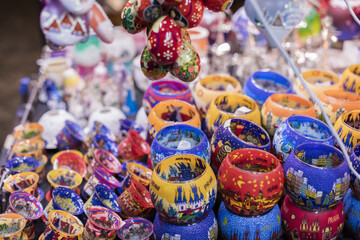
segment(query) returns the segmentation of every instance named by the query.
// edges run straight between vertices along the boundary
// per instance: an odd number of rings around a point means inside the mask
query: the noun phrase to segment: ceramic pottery
[[[23,140],[34,139],[41,139],[44,128],[39,124],[34,122],[32,123],[28,123],[18,127],[15,131],[14,134],[15,139],[19,141]]]
[[[122,226],[117,232],[117,236],[122,240],[133,239],[146,240],[150,239],[151,236],[153,232],[153,225],[149,220],[142,218],[131,218],[123,221],[124,224]]]
[[[94,152],[94,158],[91,163],[92,167],[96,166],[100,168],[104,171],[108,173],[110,175],[119,173],[122,170],[120,161],[112,154],[109,152],[103,149],[95,149]]]
[[[39,161],[36,159],[35,158],[22,156],[23,157],[15,157],[7,161],[5,167],[10,170],[11,175],[12,174],[15,174],[23,172],[28,172],[35,171],[39,166]]]
[[[123,160],[136,160],[140,159],[146,155],[150,154],[150,147],[148,143],[134,130],[131,129],[128,133],[127,137],[118,145],[118,149],[120,156]]]
[[[255,217],[245,217],[237,215],[233,213],[226,208],[224,202],[220,206],[218,214],[218,219],[220,230],[221,235],[223,239],[231,240],[254,239],[258,239],[273,240],[277,239],[281,229],[281,215],[279,206],[276,204],[272,210],[266,214]]]
[[[143,105],[147,114],[149,114],[152,108],[158,103],[163,101],[172,99],[177,100],[181,100],[189,103],[194,105],[194,101],[192,95],[192,94],[188,86],[183,83],[177,81],[171,80],[162,80],[160,81],[152,82],[147,90],[145,91],[143,101]]]
[[[360,235],[360,200],[358,200],[352,192],[353,191],[349,190],[344,198],[344,202],[345,222],[345,226],[346,232],[348,232],[352,234],[352,235],[355,239],[359,239]]]
[[[165,127],[158,132],[153,141],[151,147],[151,151],[150,155],[152,166],[153,168],[166,157],[181,154],[192,154],[197,155],[202,158],[208,163],[210,163],[210,145],[208,140],[205,134],[199,129],[195,127],[183,124],[174,125]]]
[[[242,216],[254,216],[264,214],[270,211],[273,207],[280,199],[284,186],[284,176],[281,164],[276,157],[269,153],[262,150],[245,148],[245,149],[235,150],[228,154],[222,163],[219,169],[218,176],[219,191],[222,195],[225,206],[233,213]]]
[[[350,184],[350,171],[348,165],[341,152],[334,147],[320,143],[303,143],[295,148],[288,157],[284,165],[284,172],[286,180],[286,188],[287,192],[293,201],[304,209],[310,211],[313,209],[326,209],[333,208],[338,202],[342,200],[348,189]]]
[[[140,32],[144,30],[146,26],[146,21],[143,20],[138,17],[134,7],[134,4],[129,1],[125,5],[122,11],[121,16],[121,24],[126,31],[131,34],[135,34]]]
[[[216,12],[224,12],[230,8],[233,2],[233,0],[203,0],[203,5],[211,11]]]
[[[121,185],[121,183],[114,177],[110,175],[109,175],[101,169],[97,167],[94,167],[93,169],[94,171],[87,182],[84,187],[84,191],[88,196],[88,197],[92,196],[95,190],[95,186],[101,183],[111,188],[112,189],[119,188]]]
[[[110,129],[100,122],[95,120],[93,126],[91,130],[92,138],[95,135],[104,135],[108,138],[113,141],[116,141],[115,135],[112,133]]]
[[[130,183],[128,187],[124,189],[123,187],[123,191],[117,200],[119,204],[122,211],[122,215],[126,215],[123,217],[135,217],[140,215],[146,211],[146,210],[154,208],[154,206],[151,200],[150,194],[148,190],[138,181],[134,179],[130,179]]]
[[[78,148],[84,140],[84,133],[82,128],[76,123],[72,121],[66,120],[65,123],[65,127],[60,131],[56,137],[57,141],[57,147],[59,150],[74,149]]]
[[[23,191],[31,194],[37,198],[39,200],[40,196],[38,188],[39,175],[37,173],[31,172],[23,172],[11,176],[4,181],[4,187],[7,192],[12,193],[18,191]]]
[[[95,186],[95,191],[93,195],[87,200],[84,206],[84,211],[86,212],[89,207],[94,206],[102,206],[110,209],[111,210],[115,212],[120,212],[121,210],[117,201],[117,196],[110,188],[105,185],[101,184],[99,184]]]
[[[160,65],[154,61],[149,52],[148,48],[146,47],[145,47],[142,53],[140,60],[141,69],[144,75],[151,80],[157,80],[161,79],[165,77],[169,71],[169,65]]]
[[[200,128],[200,119],[199,115],[194,107],[188,103],[183,101],[175,100],[167,100],[159,103],[152,109],[148,116],[148,138],[151,142],[154,138],[159,130],[160,130],[166,126],[176,124],[180,124],[180,123],[189,125]]]
[[[64,151],[59,151],[54,154],[51,158],[51,164],[57,164],[58,162],[58,156],[60,156],[65,153],[73,153],[83,158],[83,154],[80,151],[76,150],[62,150]]]
[[[103,149],[111,153],[116,157],[120,156],[119,155],[116,142],[103,135],[95,135],[93,138],[93,143],[92,148],[96,148]]]
[[[235,94],[225,93],[214,99],[211,103],[206,115],[206,125],[210,138],[220,126],[227,120],[233,118],[239,118],[249,120],[257,124],[261,123],[260,117],[260,113],[257,105],[254,100],[244,95],[240,94]]]
[[[154,169],[150,185],[150,192],[152,201],[161,218],[165,221],[171,224],[189,224],[198,222],[205,218],[214,205],[217,194],[217,185],[216,178],[210,166],[201,158],[195,155],[186,154],[188,155],[177,155],[166,158],[159,163]]]
[[[198,26],[203,16],[204,7],[203,4],[202,0],[190,0],[188,1],[183,1],[170,10],[170,14],[169,12],[170,17],[174,19],[178,26],[182,28],[192,28]]]
[[[134,121],[129,119],[121,119],[120,122],[120,132],[117,137],[118,137],[118,139],[122,140],[127,137],[128,133],[131,129],[134,130],[143,137],[144,135],[146,138],[146,130],[141,125]]]
[[[274,94],[267,98],[261,110],[262,124],[268,132],[270,136],[273,136],[276,130],[283,121],[289,117],[293,115],[304,115],[312,117],[315,117],[315,109],[313,104],[309,101],[298,96],[291,94]]]
[[[25,234],[23,232],[24,227],[25,228],[26,224],[26,220],[22,215],[14,213],[2,213],[4,214],[0,214],[0,239],[3,240],[18,240],[22,239]]]
[[[103,207],[97,206],[91,206],[87,211],[88,221],[86,222],[85,229],[83,236],[83,240],[111,240],[115,239],[116,235],[116,231],[121,228],[122,224],[122,219],[114,212],[109,209]]]
[[[286,235],[290,239],[300,240],[311,239],[337,239],[340,235],[343,229],[345,221],[345,216],[342,202],[338,203],[335,208],[335,209],[323,212],[313,211],[306,211],[299,207],[294,204],[291,200],[289,196],[286,196],[281,209],[281,214],[282,224],[285,230]]]
[[[269,136],[267,132],[261,127],[254,123],[244,119],[236,118],[229,119],[218,128],[212,137],[211,142],[211,163],[214,170],[219,170],[220,165],[227,155],[232,151],[236,149],[249,148],[253,148],[260,149],[265,151],[270,152],[271,146],[271,141]]]
[[[354,110],[360,110],[360,96],[357,95],[349,92],[334,90],[330,90],[322,92],[318,97],[321,102],[321,103],[333,125],[339,117],[345,112],[351,111]],[[322,113],[319,118],[322,120],[323,118]],[[322,112],[318,109],[317,110],[318,112]]]
[[[269,71],[257,71],[249,77],[249,79],[245,82],[244,87],[244,94],[248,96],[257,102],[261,106],[266,100],[269,96],[275,93],[292,93],[292,84],[288,79],[281,75],[275,72]]]
[[[54,210],[49,213],[48,220],[49,218],[49,224],[46,228],[44,234],[44,240],[76,240],[80,239],[84,229],[83,225],[79,219],[71,214],[64,211],[58,210]]]
[[[165,221],[161,218],[159,213],[156,213],[154,223],[154,235],[156,239],[172,239],[191,240],[195,239],[200,240],[208,240],[217,239],[218,233],[218,223],[214,214],[213,210],[210,210],[209,214],[202,220],[196,223],[197,224],[176,225],[171,224]]]
[[[78,153],[80,152],[66,151],[61,151],[63,152],[54,155],[51,160],[53,163],[53,168],[56,169],[70,169],[78,173],[79,173],[82,178],[85,176],[86,172],[86,164],[82,156],[83,155]]]
[[[354,169],[359,173],[360,171],[360,144],[359,144],[351,151],[350,156],[350,160]],[[353,193],[360,201],[360,179],[356,178],[356,177],[351,171],[351,181],[350,185]]]
[[[156,63],[160,65],[168,65],[174,63],[179,56],[181,51],[182,44],[181,29],[177,25],[174,20],[167,16],[162,16],[156,21],[148,31],[147,37],[148,35],[147,45],[149,52],[151,56]]]
[[[47,175],[47,179],[50,184],[52,188],[64,187],[70,189],[74,191],[82,182],[82,177],[76,172],[72,170],[68,169],[54,169],[56,170],[51,170]]]
[[[360,139],[360,110],[354,110],[352,111],[346,112],[340,116],[337,120],[334,125],[334,128],[337,132],[340,138],[344,144],[349,153],[350,153],[355,146],[359,143]],[[338,145],[335,141],[335,145],[337,146]]]
[[[358,94],[360,93],[360,75],[359,77],[360,69],[360,65],[351,65],[344,71],[341,77],[341,83],[343,87],[344,90],[350,92]]]
[[[127,170],[130,176],[141,183],[146,187],[148,187],[149,186],[152,174],[152,170],[142,164],[141,164],[134,162],[129,162],[127,165]]]
[[[19,156],[32,157],[38,159],[36,160],[40,160],[41,159],[43,154],[43,150],[45,146],[45,142],[40,139],[29,139],[31,140],[27,140],[19,141],[13,145],[12,150],[15,154],[15,155]]]
[[[328,126],[321,121],[317,119],[311,117],[299,115],[293,115],[280,124],[279,128],[276,131],[273,138],[273,146],[274,154],[284,163],[286,159],[292,150],[299,145],[303,143],[314,142],[318,143],[322,143],[334,146],[334,138]]]

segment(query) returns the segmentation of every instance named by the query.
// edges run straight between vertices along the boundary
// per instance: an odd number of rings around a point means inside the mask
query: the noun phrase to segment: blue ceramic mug
[[[121,210],[119,205],[117,201],[117,196],[110,188],[105,185],[101,184],[99,184],[95,186],[95,190],[92,196],[88,199],[84,205],[84,212],[86,213],[87,209],[92,206],[100,206],[105,207],[115,212],[120,212]]]
[[[60,131],[56,137],[57,141],[57,146],[58,150],[60,150],[75,149],[79,147],[84,140],[84,133],[82,128],[76,123],[72,121],[66,119],[65,123],[65,127]]]

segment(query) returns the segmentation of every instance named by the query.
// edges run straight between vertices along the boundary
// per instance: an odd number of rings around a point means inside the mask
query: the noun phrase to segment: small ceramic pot
[[[284,185],[284,176],[281,165],[278,159],[270,153],[257,149],[242,149],[232,151],[224,160],[219,168],[218,177],[219,191],[223,197],[223,201],[226,207],[235,214],[243,216],[254,216],[264,214],[270,211],[277,202],[279,201],[283,191]]]
[[[165,221],[171,224],[188,224],[198,222],[206,216],[215,204],[217,193],[217,185],[216,178],[210,166],[201,158],[195,155],[178,155],[166,158],[154,168],[153,174],[151,179],[150,188],[150,192],[152,201],[161,218]]]
[[[115,212],[120,212],[121,210],[119,205],[117,201],[117,196],[110,188],[105,185],[101,184],[99,184],[95,186],[95,190],[93,195],[87,200],[84,206],[84,211],[86,212],[89,207],[94,206],[102,206],[107,208]]]
[[[38,159],[36,160],[40,160],[41,159],[43,154],[43,150],[45,146],[45,142],[40,139],[29,139],[31,140],[26,140],[20,141],[14,144],[12,148],[12,151],[18,156],[32,157]]]
[[[104,207],[96,206],[91,206],[87,211],[88,221],[86,222],[85,229],[83,236],[84,240],[111,240],[115,239],[116,235],[116,231],[121,228],[122,224],[122,219],[114,212]]]
[[[202,240],[217,239],[218,233],[218,223],[214,214],[213,210],[210,210],[209,214],[202,220],[195,224],[179,225],[174,225],[169,223],[165,221],[161,218],[159,213],[156,213],[154,224],[154,235],[156,239],[172,239],[191,240],[195,239],[198,240]]]
[[[117,134],[117,138],[121,141],[127,137],[128,133],[131,129],[136,131],[138,134],[144,138],[146,138],[146,131],[141,125],[134,121],[129,119],[121,119],[120,121],[120,125],[119,134]]]
[[[218,128],[212,137],[211,142],[211,162],[213,169],[217,171],[225,158],[230,152],[237,149],[248,148],[253,148],[260,149],[265,151],[270,152],[271,148],[271,142],[270,138],[268,134],[263,128],[256,124],[247,120],[239,118],[228,119],[228,120]]]
[[[75,154],[78,155],[78,156],[83,158],[84,157],[82,153],[80,151],[76,150],[64,150],[56,152],[54,155],[52,155],[50,162],[51,160],[51,164],[54,164],[56,160],[58,163],[58,156],[63,155],[61,154],[70,152]]]
[[[288,118],[283,122],[281,123],[279,127],[276,131],[273,138],[273,146],[274,154],[284,163],[286,159],[292,150],[299,145],[303,143],[311,142],[322,143],[334,146],[334,138],[328,126],[321,121],[317,119],[311,117],[299,115],[293,115]]]
[[[330,119],[333,125],[339,117],[345,112],[351,111],[354,110],[360,110],[360,96],[357,95],[349,92],[334,90],[330,90],[322,92],[319,96],[319,101],[320,100],[325,111]],[[320,115],[319,119],[323,119],[323,115]],[[316,111],[320,112],[319,110]]]
[[[79,173],[82,178],[86,175],[86,164],[82,156],[83,155],[80,155],[76,152],[67,151],[63,151],[63,152],[54,155],[51,160],[53,163],[53,168],[56,169],[70,169],[78,173]]]
[[[341,83],[345,91],[352,92],[358,94],[360,93],[360,75],[359,77],[360,71],[360,66],[358,65],[352,65],[347,68],[346,68],[341,77]]]
[[[270,96],[275,93],[292,93],[292,84],[288,79],[281,75],[275,72],[269,71],[257,71],[251,75],[244,85],[244,94],[248,96],[257,102],[261,106],[266,100]]]
[[[360,223],[360,200],[355,196],[351,190],[349,190],[344,198],[344,202],[345,222],[345,228],[346,232],[350,233],[355,239],[359,239],[360,237],[360,231],[359,227]]]
[[[19,141],[33,139],[40,139],[42,138],[42,134],[44,130],[44,129],[40,124],[33,122],[31,123],[29,123],[22,125],[15,129],[14,135],[15,139]]]
[[[205,7],[209,9],[210,11],[217,12],[224,12],[232,6],[233,0],[204,0],[203,2]]]
[[[93,137],[93,141],[92,148],[94,148],[103,149],[111,153],[116,157],[120,156],[117,148],[117,145],[115,141],[113,141],[104,135],[96,135]]]
[[[331,146],[319,143],[303,143],[295,148],[288,157],[283,167],[286,180],[286,188],[287,192],[293,201],[304,209],[311,210],[329,209],[334,207],[338,202],[342,200],[348,189],[350,184],[350,171],[348,165],[341,152],[337,149]]]
[[[178,81],[170,80],[162,80],[156,81],[151,83],[147,90],[145,91],[143,101],[143,105],[147,114],[149,114],[153,107],[158,103],[167,100],[181,100],[189,103],[194,104],[192,93],[187,85]]]
[[[124,224],[122,226],[117,232],[117,236],[122,240],[126,240],[132,238],[142,240],[146,240],[150,239],[150,238],[153,233],[153,225],[149,220],[142,218],[131,218],[123,221]]]
[[[4,181],[4,186],[5,190],[11,193],[15,192],[16,191],[23,191],[31,194],[40,200],[40,196],[38,186],[39,176],[37,173],[31,172],[23,172],[11,176]]]
[[[0,214],[0,226],[3,226],[0,230],[0,239],[3,240],[16,240],[23,239],[24,234],[23,231],[26,225],[26,220],[22,215],[14,213],[2,213],[4,214]]]
[[[222,95],[221,95],[211,102],[209,109],[206,115],[206,124],[209,135],[210,138],[220,126],[227,120],[233,118],[239,118],[249,120],[257,124],[261,125],[260,113],[257,105],[254,100],[244,95],[240,94],[231,94],[227,93]]]
[[[200,128],[200,119],[199,115],[194,107],[188,103],[183,101],[173,100],[167,100],[159,103],[152,109],[148,116],[148,141],[152,141],[155,136],[156,136],[157,132],[166,126],[176,124],[180,124],[180,123],[189,125],[194,126]]]
[[[92,196],[95,190],[95,186],[101,183],[113,189],[121,187],[121,183],[114,177],[110,175],[109,175],[101,169],[97,167],[94,167],[93,169],[94,171],[85,185],[83,190],[86,194],[88,198],[89,197]]]
[[[65,127],[60,131],[56,137],[57,141],[57,149],[62,150],[71,149],[75,149],[79,147],[84,140],[84,133],[82,128],[76,123],[72,121],[66,119],[65,123]]]
[[[91,163],[92,167],[96,166],[100,168],[104,171],[108,173],[110,175],[116,174],[121,172],[122,170],[120,161],[112,154],[109,152],[103,149],[95,149],[94,152],[94,158]]]
[[[127,137],[121,141],[121,142],[118,146],[118,151],[121,158],[126,161],[133,160],[139,160],[150,153],[150,147],[148,143],[134,130],[131,129],[128,133]]]
[[[204,159],[208,163],[210,163],[210,145],[208,140],[205,134],[199,129],[195,127],[183,124],[174,125],[165,127],[158,132],[153,141],[151,147],[151,151],[150,155],[152,167],[154,167],[166,157],[167,157],[179,154],[193,154],[198,156]]]
[[[54,210],[49,213],[48,220],[49,218],[49,224],[46,228],[44,234],[44,240],[78,240],[81,236],[84,230],[83,225],[79,219],[71,214],[64,211],[58,210]]]
[[[281,215],[279,206],[276,204],[272,210],[266,214],[251,218],[237,215],[233,213],[226,208],[224,202],[220,206],[218,214],[218,219],[220,230],[221,235],[223,239],[264,239],[269,240],[274,239],[278,239],[279,234],[281,229]]]
[[[345,216],[342,202],[338,203],[334,209],[329,211],[322,212],[316,211],[307,211],[295,205],[291,200],[289,196],[286,196],[281,209],[281,216],[282,224],[284,228],[286,235],[289,239],[296,239],[300,240],[311,239],[337,239],[340,235],[344,226],[345,220]]]
[[[309,101],[298,96],[291,94],[274,94],[267,98],[261,110],[262,124],[268,132],[270,136],[273,136],[276,130],[283,121],[289,117],[293,115],[304,115],[312,117],[315,117],[315,109],[313,104]]]
[[[354,169],[359,173],[360,173],[360,144],[359,144],[351,151],[350,156],[350,160]],[[351,181],[350,185],[353,193],[360,201],[360,179],[358,178],[351,172]]]
[[[131,162],[127,164],[127,170],[130,176],[141,183],[146,187],[148,187],[149,186],[152,174],[152,170],[150,168],[146,167],[142,164],[140,164],[135,162]]]
[[[337,120],[334,125],[334,128],[337,132],[340,138],[344,144],[346,149],[347,149],[349,154],[355,146],[359,143],[360,139],[360,130],[359,126],[360,122],[360,110],[354,110],[352,111],[346,112],[340,116]],[[337,142],[335,142],[335,145],[338,146]]]
[[[54,169],[56,170],[51,170],[47,175],[47,179],[52,188],[64,187],[73,190],[74,192],[76,188],[82,183],[82,179],[81,175],[74,171],[70,169]]]
[[[5,167],[10,170],[11,175],[12,174],[15,174],[23,172],[31,172],[36,170],[39,166],[39,161],[36,159],[35,158],[22,156],[23,157],[15,157],[7,161]]]

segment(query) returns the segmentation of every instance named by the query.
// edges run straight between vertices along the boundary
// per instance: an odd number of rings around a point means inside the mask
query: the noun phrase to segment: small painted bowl
[[[115,135],[111,132],[112,131],[108,128],[102,123],[98,121],[94,121],[93,127],[92,127],[91,131],[91,135],[103,135],[110,139],[110,140],[114,141],[116,140]]]
[[[233,213],[226,208],[224,202],[220,206],[218,214],[218,219],[220,230],[221,235],[223,239],[267,239],[269,240],[274,239],[278,239],[279,234],[281,229],[281,215],[279,206],[275,205],[269,213],[255,217],[246,217],[237,215]]]
[[[150,185],[150,192],[152,201],[161,218],[165,221],[171,224],[189,224],[198,222],[208,214],[214,205],[217,194],[217,184],[215,175],[210,166],[206,161],[195,155],[186,154],[188,155],[178,155],[166,158],[157,165],[154,169]]]
[[[23,231],[26,225],[26,220],[22,215],[14,213],[2,213],[4,214],[0,214],[0,226],[4,226],[0,229],[0,239],[3,240],[13,240],[22,239],[23,235],[24,235]]]
[[[119,155],[118,148],[117,150],[117,145],[115,141],[113,141],[104,135],[95,135],[93,138],[93,143],[92,147],[94,148],[103,149],[107,151],[112,153],[115,157],[118,157]]]
[[[39,199],[40,197],[38,186],[39,176],[37,173],[31,172],[23,172],[11,176],[4,181],[4,186],[5,190],[11,193],[18,191],[23,191],[31,194],[37,198]]]
[[[270,136],[273,136],[276,130],[283,121],[289,117],[293,115],[304,115],[312,117],[315,117],[315,110],[314,106],[310,101],[295,95],[291,94],[274,94],[267,98],[261,110],[262,124],[268,132]]]
[[[171,239],[192,240],[196,239],[197,240],[202,240],[217,239],[218,233],[218,225],[215,214],[211,209],[209,213],[205,218],[199,222],[195,224],[179,225],[174,225],[167,222],[162,219],[159,213],[156,213],[154,222],[153,226],[155,239]]]
[[[284,188],[284,176],[282,167],[278,159],[271,154],[262,150],[246,148],[244,149],[235,150],[228,154],[220,166],[218,174],[218,179],[219,191],[223,197],[223,201],[227,209],[228,209],[235,214],[242,216],[252,216],[261,215],[269,212],[280,199]]]
[[[47,179],[50,184],[52,188],[65,187],[74,190],[82,183],[82,177],[76,172],[70,169],[54,169],[56,170],[51,170],[47,175]]]
[[[334,138],[329,128],[326,124],[319,120],[311,117],[299,115],[293,115],[288,118],[283,122],[281,123],[279,127],[276,131],[273,138],[273,146],[274,154],[284,163],[292,150],[299,145],[303,143],[311,142],[322,143],[334,146]]]
[[[352,65],[347,68],[346,68],[341,77],[341,83],[345,91],[346,91],[358,94],[360,93],[360,66],[358,65]]]
[[[48,220],[49,218],[49,224],[46,228],[44,233],[45,239],[60,240],[76,240],[80,238],[84,230],[83,225],[79,219],[71,214],[61,210],[54,210],[49,213]]]
[[[360,200],[355,196],[351,190],[349,190],[344,198],[344,202],[345,222],[345,231],[351,233],[351,234],[355,239],[359,239],[360,237],[360,231],[359,227],[360,223]]]
[[[103,149],[95,149],[94,152],[94,158],[91,163],[91,167],[97,166],[101,168],[110,175],[115,174],[116,174],[122,171],[121,163],[120,162],[114,155],[107,151]]]
[[[83,158],[77,153],[72,152],[64,151],[56,157],[53,164],[53,168],[56,169],[70,169],[78,173],[79,173],[82,178],[86,175],[86,164]]]
[[[75,122],[66,119],[65,123],[65,127],[58,133],[56,137],[57,141],[57,149],[61,150],[70,149],[75,149],[79,147],[84,140],[84,133],[82,128]]]
[[[281,215],[282,225],[284,228],[286,235],[289,239],[310,239],[310,237],[313,239],[338,239],[343,229],[345,221],[345,216],[342,202],[338,203],[334,210],[320,212],[318,211],[307,211],[299,207],[292,202],[289,196],[286,196],[281,209]],[[312,228],[314,230],[311,232],[308,230],[304,230],[304,225],[308,229]]]
[[[58,164],[54,162],[56,162],[57,161],[58,163],[58,157],[65,153],[69,153],[70,152],[75,154],[81,157],[84,157],[82,153],[80,151],[76,150],[61,150],[63,151],[59,151],[52,156],[51,159],[51,164]]]
[[[359,144],[351,151],[350,156],[350,160],[353,167],[356,171],[356,172],[360,173],[360,144]],[[351,181],[350,185],[353,193],[360,201],[360,179],[358,178],[351,172]]]
[[[139,133],[134,130],[130,129],[126,138],[122,140],[118,147],[119,154],[122,159],[127,161],[130,160],[135,160],[140,159],[146,155],[150,154],[150,147],[148,143],[139,135]]]
[[[102,184],[99,184],[95,186],[95,190],[93,195],[87,200],[84,206],[84,211],[86,212],[89,207],[94,206],[102,206],[108,208],[113,211],[116,212],[120,212],[121,210],[119,205],[117,201],[117,195],[108,187]]]
[[[134,121],[129,119],[121,119],[120,121],[120,125],[119,134],[117,134],[118,139],[123,140],[128,134],[128,133],[131,129],[134,130],[143,137],[143,136],[146,137],[146,131],[141,125]]]
[[[271,148],[271,142],[270,138],[268,134],[263,128],[256,124],[250,121],[244,119],[238,118],[232,118],[234,119],[229,119],[217,129],[212,137],[211,142],[211,163],[214,170],[218,170],[222,162],[228,154],[232,151],[237,149],[248,148],[253,148],[260,149],[265,151],[270,152]]]
[[[288,194],[295,203],[301,206],[301,208],[310,211],[315,210],[330,209],[335,207],[337,203],[341,201],[348,189],[350,184],[350,171],[346,160],[344,160],[343,154],[337,149],[328,145],[320,143],[303,143],[295,148],[288,157],[283,167],[286,180],[286,189]]]
[[[130,218],[123,221],[124,224],[122,226],[117,232],[117,236],[122,240],[133,239],[146,240],[150,239],[150,238],[153,233],[153,225],[149,220],[142,218]]]
[[[337,132],[340,138],[344,144],[349,154],[355,146],[359,143],[360,139],[360,110],[354,110],[352,111],[346,112],[340,116],[337,120],[334,125],[334,128]],[[335,145],[338,146],[337,142],[335,142]]]
[[[110,175],[101,169],[97,167],[92,168],[94,171],[85,185],[83,189],[87,196],[88,197],[92,196],[95,190],[95,186],[101,183],[111,188],[111,189],[115,189],[121,187],[121,184],[114,176]]]
[[[12,150],[15,154],[15,155],[20,156],[32,157],[37,159],[39,160],[41,159],[43,154],[43,150],[45,146],[45,142],[40,139],[29,139],[31,140],[27,140],[19,141],[13,145]]]
[[[228,93],[221,95],[211,102],[209,110],[207,111],[206,120],[206,124],[209,135],[210,138],[220,126],[227,120],[233,118],[239,118],[249,120],[257,124],[261,124],[260,113],[258,107],[254,100],[244,95],[240,94],[231,94]]]
[[[149,168],[144,166],[144,165],[134,162],[129,162],[127,165],[127,170],[130,176],[141,183],[146,187],[148,187],[150,183],[151,178],[153,171]]]
[[[39,124],[34,122],[32,123],[28,123],[21,126],[15,129],[14,135],[15,139],[19,141],[31,139],[41,139],[44,128]]]
[[[210,145],[208,140],[205,134],[199,129],[195,127],[183,124],[179,124],[165,127],[158,132],[153,141],[151,147],[151,151],[150,155],[152,167],[154,167],[166,157],[167,157],[179,154],[192,154],[197,155],[202,158],[208,163],[210,163]]]
[[[23,172],[28,172],[35,171],[39,166],[39,162],[37,159],[30,157],[20,156],[22,157],[15,157],[7,161],[5,167],[10,170],[11,175],[12,174],[15,174]]]

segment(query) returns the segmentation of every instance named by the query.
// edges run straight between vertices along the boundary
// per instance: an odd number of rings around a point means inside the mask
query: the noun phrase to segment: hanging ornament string
[[[355,21],[360,25],[360,21],[359,18],[358,18],[350,5],[351,4],[347,1],[349,0],[344,0],[346,4],[348,9],[352,16]]]
[[[280,51],[284,58],[293,70],[295,74],[300,80],[302,84],[311,97],[316,103],[319,106],[324,117],[325,122],[327,123],[331,131],[339,145],[341,150],[343,153],[347,162],[348,162],[349,167],[355,176],[360,179],[360,174],[356,172],[356,171],[353,167],[346,149],[342,141],[333,126],[322,104],[318,98],[312,91],[308,86],[298,68],[285,50],[279,42],[272,31],[271,31],[263,13],[256,0],[247,0],[253,7],[264,29],[267,33],[268,41],[272,42],[276,48]]]

